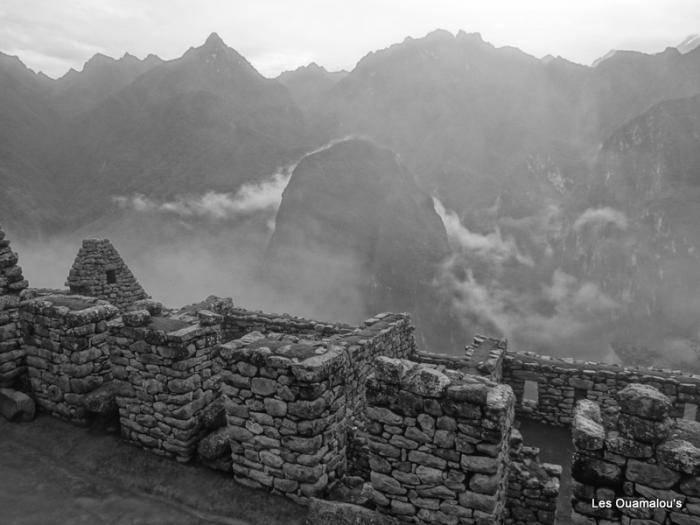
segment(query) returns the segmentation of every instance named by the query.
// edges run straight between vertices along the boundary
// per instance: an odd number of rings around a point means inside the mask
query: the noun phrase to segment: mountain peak
[[[482,35],[478,32],[468,33],[460,29],[455,37],[463,41],[469,41],[479,43],[484,43]]]
[[[436,29],[426,35],[425,40],[451,40],[456,37],[449,31],[444,29]]]
[[[204,47],[208,48],[221,47],[226,47],[226,45],[219,35],[215,32],[212,32],[208,37],[204,43]]]

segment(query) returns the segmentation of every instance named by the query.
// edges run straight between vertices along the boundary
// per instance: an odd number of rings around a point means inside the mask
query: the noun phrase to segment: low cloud
[[[138,193],[131,196],[116,196],[112,198],[121,208],[134,210],[140,212],[156,212],[176,215],[182,217],[196,217],[220,220],[243,216],[261,212],[275,212],[281,203],[282,194],[289,181],[291,174],[291,169],[283,169],[262,182],[245,184],[234,194],[209,191],[199,196],[191,195],[178,197],[170,201],[160,201]]]
[[[499,228],[495,228],[493,232],[482,234],[473,232],[463,225],[458,215],[454,211],[446,209],[438,198],[433,197],[435,210],[442,220],[446,230],[451,248],[456,252],[465,253],[471,257],[475,257],[501,265],[510,260],[515,260],[520,263],[529,266],[534,264],[531,258],[523,256],[520,252],[514,239],[510,237],[504,239]]]
[[[613,225],[623,232],[628,229],[628,221],[626,215],[619,211],[609,207],[602,208],[590,208],[586,210],[578,217],[573,226],[574,230],[578,232],[588,226],[596,230],[598,230],[609,224]]]
[[[226,193],[211,191],[198,195],[184,195],[168,201],[137,193],[127,196],[121,195],[113,196],[112,200],[121,208],[145,213],[152,212],[176,215],[182,218],[204,218],[212,220],[226,220],[264,212],[270,215],[269,226],[274,230],[274,216],[281,203],[283,193],[288,184],[292,174],[299,162],[305,157],[325,150],[342,141],[362,137],[349,135],[329,142],[303,155],[299,161],[279,169],[276,173],[261,181],[244,184],[234,193]]]
[[[593,282],[576,278],[558,267],[544,274],[528,255],[523,255],[512,238],[504,238],[498,229],[486,235],[472,233],[460,221],[456,214],[446,209],[436,200],[436,210],[443,220],[454,252],[443,264],[435,284],[451,302],[454,310],[468,331],[507,337],[515,350],[531,350],[547,354],[590,356],[596,352],[607,351],[610,342],[597,340],[619,313],[620,305]]]

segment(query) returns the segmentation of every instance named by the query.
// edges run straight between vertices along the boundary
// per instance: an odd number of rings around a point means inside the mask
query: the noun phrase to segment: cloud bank
[[[609,350],[610,342],[599,337],[620,313],[620,305],[593,282],[579,279],[557,267],[550,271],[537,266],[529,255],[523,255],[514,238],[504,238],[498,228],[487,234],[476,234],[464,226],[454,212],[447,210],[436,198],[435,206],[444,223],[454,252],[443,264],[435,285],[450,301],[465,328],[472,333],[481,332],[487,335],[497,335],[508,338],[512,348],[556,355],[576,355],[590,357],[597,352],[596,358],[604,359]],[[534,237],[543,236],[544,232],[533,232]],[[596,222],[602,214],[593,214]]]
[[[288,183],[291,176],[291,169],[282,169],[269,178],[258,183],[244,184],[235,194],[209,191],[201,195],[180,196],[173,200],[167,201],[162,201],[137,193],[130,196],[114,196],[112,200],[124,209],[132,209],[139,212],[155,212],[175,215],[185,218],[191,217],[221,220],[249,215],[260,212],[275,212],[281,203],[282,194]]]

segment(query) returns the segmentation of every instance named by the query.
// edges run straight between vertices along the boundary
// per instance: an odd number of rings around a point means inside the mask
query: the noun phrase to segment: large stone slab
[[[649,386],[636,383],[632,383],[618,393],[618,402],[622,412],[639,417],[656,421],[662,421],[667,418],[672,408],[669,398],[654,388]]]
[[[0,413],[7,419],[11,421],[21,421],[25,422],[34,420],[36,409],[34,401],[27,395],[21,392],[12,389],[4,388],[0,388]]]

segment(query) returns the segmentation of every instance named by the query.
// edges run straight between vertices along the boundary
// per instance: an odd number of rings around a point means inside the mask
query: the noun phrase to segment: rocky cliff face
[[[447,313],[434,293],[433,281],[439,266],[449,253],[445,230],[429,196],[420,191],[412,175],[401,163],[396,154],[369,141],[352,139],[344,141],[304,158],[297,166],[284,193],[266,258],[267,267],[288,296],[298,298],[306,312],[326,318],[335,316],[354,321],[382,311],[409,311],[413,313],[424,344],[443,349],[454,335]]]
[[[668,348],[668,344],[677,349],[682,362],[696,360],[698,355],[698,334],[695,320],[700,313],[697,292],[700,281],[700,233],[697,227],[700,217],[697,205],[700,191],[700,96],[660,103],[615,131],[603,146],[588,198],[592,210],[598,210],[598,225],[573,230],[565,246],[565,255],[578,274],[585,275],[599,283],[604,290],[626,304],[627,315],[621,324],[620,340],[646,340],[647,347]]]

